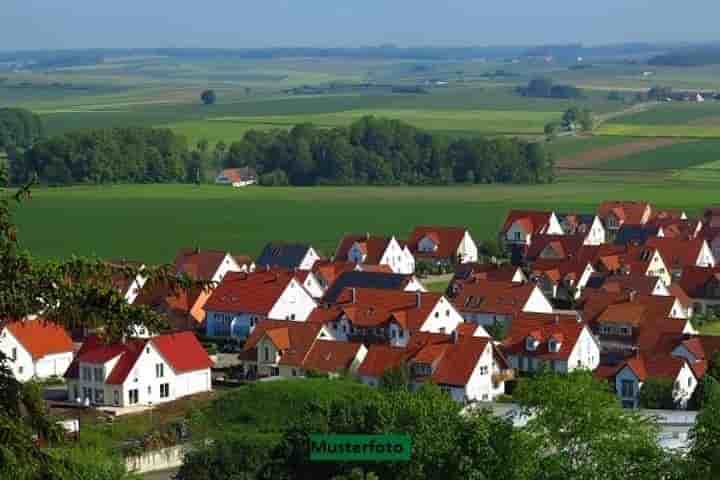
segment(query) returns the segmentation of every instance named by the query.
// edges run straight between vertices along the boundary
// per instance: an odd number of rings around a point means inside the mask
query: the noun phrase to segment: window
[[[92,369],[89,367],[82,367],[82,379],[85,381],[92,381]]]
[[[626,398],[633,397],[635,396],[634,382],[630,380],[622,380],[621,383],[621,396]]]
[[[148,347],[146,347],[146,353],[149,354],[150,352],[150,348]]]
[[[450,315],[450,310],[448,309],[445,311],[446,317],[449,317]]]
[[[514,232],[514,240],[519,241],[521,240],[521,232]]]
[[[98,404],[103,404],[104,402],[104,390],[102,389],[96,389],[95,392],[95,403]]]
[[[264,349],[264,359],[265,361],[269,361],[270,359],[270,354],[269,349],[270,348],[266,347]]]
[[[128,391],[129,395],[129,404],[132,405],[137,404],[139,401],[139,393],[138,389],[132,389]]]
[[[168,398],[169,396],[169,383],[165,383],[160,385],[160,398]]]
[[[692,379],[690,376],[688,379],[688,387],[691,387],[692,385]]]
[[[489,367],[485,366],[481,366],[479,371],[480,375],[487,375],[489,372]]]
[[[150,385],[148,385],[147,390],[148,397],[150,397],[152,394],[152,386]]]
[[[290,315],[290,320],[294,320],[292,321],[296,320],[296,313],[295,315],[294,313]]]
[[[278,367],[275,367],[271,368],[271,376],[279,376],[279,369]]]
[[[76,385],[74,385],[73,390],[74,399],[78,399],[79,397],[79,387]]]
[[[164,376],[164,364],[160,363],[159,363],[155,365],[156,371],[156,378],[163,378]]]
[[[114,393],[114,403],[115,405],[119,405],[120,403],[119,395],[119,391],[115,390]]]
[[[17,360],[17,348],[15,347],[13,347],[11,351],[11,359],[13,362]]]
[[[439,314],[440,316],[439,312],[436,311],[434,315],[436,317],[434,318],[439,318]]]
[[[92,397],[92,389],[85,387],[83,387],[83,400],[90,400]]]
[[[103,368],[101,367],[97,367],[93,369],[94,371],[94,381],[100,383],[104,381]]]
[[[297,376],[297,372],[296,369],[292,369],[292,371],[291,372],[293,377]]]
[[[19,366],[18,371],[19,374],[23,374],[24,370],[24,367],[23,366]]]
[[[391,338],[394,339],[396,338],[397,333],[395,329],[391,329]]]
[[[398,337],[400,338],[404,338],[404,330],[402,329],[400,329],[398,333]]]

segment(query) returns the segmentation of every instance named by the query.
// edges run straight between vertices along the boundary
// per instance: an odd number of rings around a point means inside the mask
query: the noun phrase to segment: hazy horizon
[[[360,5],[342,5],[329,0],[316,0],[306,4],[284,0],[267,0],[259,4],[245,5],[227,0],[208,0],[201,5],[157,0],[151,1],[127,0],[120,5],[88,0],[74,0],[68,5],[58,5],[56,0],[10,0],[3,7],[3,28],[0,32],[0,50],[195,47],[222,48],[254,48],[292,46],[315,47],[352,47],[390,43],[402,46],[427,46],[530,45],[580,42],[587,45],[645,42],[658,43],[712,41],[719,38],[714,20],[720,15],[720,2],[706,5],[692,0],[681,8],[667,0],[607,0],[602,4],[587,4],[562,0],[547,4],[525,0],[512,0],[486,6],[469,0],[447,0],[443,3],[420,0],[366,0]]]

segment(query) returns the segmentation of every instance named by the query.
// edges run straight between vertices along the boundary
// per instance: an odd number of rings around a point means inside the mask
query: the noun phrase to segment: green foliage
[[[261,174],[261,184],[276,185],[278,172],[284,172],[291,185],[334,184],[444,184],[455,182],[488,183],[546,183],[552,176],[552,163],[540,145],[526,143],[516,139],[501,138],[447,141],[438,136],[420,131],[403,122],[372,117],[364,117],[347,128],[321,129],[305,124],[297,125],[289,132],[282,130],[268,132],[248,131],[242,141],[233,143],[225,156],[224,166],[228,167],[251,166]]]
[[[583,92],[578,88],[571,85],[558,84],[554,84],[550,78],[544,77],[536,77],[531,79],[526,87],[520,87],[518,91],[521,95],[529,97],[567,99],[575,99],[583,97]]]
[[[214,90],[209,89],[204,91],[201,94],[201,98],[202,102],[206,105],[212,105],[216,103],[217,98],[216,94]]]
[[[44,135],[44,126],[39,116],[27,110],[15,108],[0,108],[0,152],[11,147],[26,148],[30,146]]]
[[[576,371],[566,375],[545,372],[521,382],[514,393],[514,397],[532,416],[527,426],[526,432],[536,444],[536,449],[528,454],[534,455],[538,470],[542,475],[536,478],[553,479],[557,478],[590,479],[601,478],[609,480],[662,478],[669,467],[671,456],[661,450],[657,443],[657,426],[650,420],[628,410],[624,410],[606,384],[595,380],[590,372]]]
[[[496,341],[500,341],[504,340],[507,334],[508,330],[508,325],[504,322],[500,322],[496,321],[491,325],[486,327],[487,333]]]
[[[386,370],[381,377],[379,383],[380,388],[386,391],[407,391],[410,389],[411,377],[409,367],[406,363],[402,363],[400,366],[394,367]]]
[[[365,473],[362,469],[358,468],[354,468],[349,474],[336,476],[331,480],[379,480],[378,476],[371,472]]]
[[[277,169],[271,172],[264,174],[259,177],[259,181],[260,185],[264,186],[273,187],[280,187],[289,185],[289,181],[286,173],[283,170]]]
[[[690,433],[690,449],[688,453],[688,463],[691,473],[691,478],[701,480],[709,480],[717,478],[720,473],[720,421],[720,384],[712,378],[705,386],[705,397],[702,408]]]
[[[674,409],[676,405],[673,396],[674,384],[671,379],[663,378],[648,378],[641,388],[639,396],[639,403],[642,408],[653,409]]]

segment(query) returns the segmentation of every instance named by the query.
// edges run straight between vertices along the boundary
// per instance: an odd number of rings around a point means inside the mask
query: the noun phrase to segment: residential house
[[[193,287],[189,289],[174,288],[166,284],[158,284],[154,285],[147,285],[141,291],[135,302],[135,305],[148,307],[166,316],[173,331],[195,330],[204,326],[206,314],[204,307],[212,292],[211,288]],[[137,336],[149,336],[143,329],[143,334]]]
[[[478,248],[471,236],[469,230],[463,227],[431,226],[418,226],[412,231],[407,246],[414,256],[416,261],[427,261],[437,264],[460,264],[478,261]]]
[[[523,252],[530,246],[535,236],[540,234],[559,235],[565,234],[556,215],[554,212],[518,210],[510,210],[500,231],[500,244],[505,245],[508,250],[517,250]]]
[[[371,344],[363,361],[358,368],[357,373],[362,383],[373,387],[377,387],[381,385],[381,379],[386,372],[395,368],[405,368],[408,355],[407,347],[394,346],[386,344]]]
[[[215,179],[215,184],[229,184],[236,188],[249,186],[257,183],[257,179],[258,179],[256,171],[252,168],[248,167],[244,167],[240,168],[230,168],[222,170]]]
[[[55,376],[62,376],[72,361],[73,357],[73,342],[65,329],[58,325],[40,318],[31,320],[11,321],[0,325],[0,350],[7,359],[7,364],[13,375],[18,381],[23,382],[33,379],[45,379]]]
[[[711,250],[706,240],[702,238],[691,239],[673,238],[649,238],[646,244],[649,247],[658,249],[665,260],[668,269],[675,279],[679,278],[682,274],[683,269],[694,266],[699,267],[714,267],[716,262]]]
[[[502,264],[494,263],[488,263],[484,264],[476,263],[468,263],[456,266],[454,275],[450,283],[451,286],[457,283],[473,282],[476,279],[481,280],[520,283],[524,283],[529,280],[521,268],[507,263]]]
[[[227,252],[215,250],[201,250],[198,248],[184,248],[179,251],[175,258],[174,263],[175,268],[178,275],[183,274],[187,275],[195,280],[217,283],[221,281],[228,272],[241,272],[248,269],[238,264],[234,256]]]
[[[628,245],[645,245],[648,239],[654,237],[665,237],[663,227],[653,223],[652,224],[636,225],[628,224],[624,224],[618,229],[614,239],[614,244],[623,246]]]
[[[293,270],[311,270],[316,262],[320,260],[320,256],[312,246],[306,244],[296,243],[272,242],[266,245],[255,263],[259,269],[265,269],[277,267]]]
[[[553,306],[537,285],[530,283],[520,284],[505,282],[495,282],[484,280],[475,280],[474,282],[462,284],[452,299],[452,303],[466,321],[485,326],[492,326],[496,324],[509,325],[519,313],[553,313]]]
[[[367,349],[362,343],[336,341],[324,325],[317,323],[302,323],[287,321],[267,320],[258,325],[247,340],[239,357],[248,378],[265,377],[282,377],[286,378],[303,377],[309,372],[317,372],[335,375],[344,372],[355,372],[367,354]]]
[[[213,363],[205,350],[191,331],[161,335],[147,339],[130,339],[124,342],[106,344],[96,337],[91,337],[82,347],[65,374],[69,398],[80,403],[116,407],[149,406],[171,401],[187,396],[212,390],[210,369]]]
[[[660,277],[649,276],[637,273],[633,274],[613,274],[597,272],[591,275],[585,287],[586,289],[595,290],[601,290],[610,293],[633,292],[644,295],[671,296],[670,289]]]
[[[557,217],[563,230],[565,235],[576,236],[582,236],[584,245],[600,245],[606,242],[606,233],[604,225],[598,216],[593,214],[577,214],[572,213],[568,214],[558,214]]]
[[[539,234],[534,237],[532,243],[528,248],[525,254],[525,260],[530,263],[539,260],[560,260],[574,258],[584,244],[584,239],[582,235],[557,235]]]
[[[372,236],[368,233],[363,235],[346,235],[340,241],[335,253],[335,260],[347,261],[365,266],[370,265],[388,265],[393,273],[406,274],[412,274],[415,270],[415,260],[412,253],[406,245],[402,245],[394,236],[386,237]]]
[[[214,290],[204,306],[206,313],[206,335],[245,339],[258,323],[267,319],[280,319],[304,322],[316,307],[316,303],[312,296],[295,277],[294,272],[279,270],[271,270],[252,273],[229,273]]]
[[[698,235],[698,237],[704,238],[707,242],[710,248],[714,258],[720,259],[720,227],[713,227],[711,228],[706,224]],[[715,221],[720,222],[720,217]]]
[[[570,302],[580,297],[584,288],[592,275],[595,271],[591,263],[572,259],[557,259],[555,260],[538,260],[533,263],[530,272],[531,281],[539,286],[543,293],[549,298]]]
[[[544,365],[554,372],[567,373],[577,369],[595,370],[600,365],[600,345],[587,325],[579,320],[576,315],[540,314],[531,314],[521,313],[512,323],[506,337],[502,342],[502,350],[509,361],[512,368],[524,373],[536,372]]]
[[[609,240],[612,240],[622,225],[626,224],[637,225],[645,225],[651,218],[652,212],[652,208],[649,203],[645,202],[627,201],[605,201],[600,204],[597,211],[597,215],[602,221],[608,233]]]
[[[694,266],[685,268],[679,281],[679,285],[687,294],[690,298],[693,304],[693,310],[698,313],[705,314],[712,311],[720,314],[720,267],[698,267]]]
[[[144,285],[147,279],[140,273],[145,267],[144,263],[124,260],[118,260],[109,262],[110,267],[117,272],[112,278],[112,283],[125,299],[128,304],[133,304]],[[139,272],[131,279],[132,275],[128,275],[129,270],[136,270]]]
[[[720,336],[712,335],[694,335],[690,336],[685,336],[677,340],[675,348],[671,351],[673,356],[685,359],[693,370],[697,379],[702,379],[710,365],[720,352]]]
[[[327,303],[335,303],[342,291],[348,288],[362,288],[394,290],[408,292],[427,292],[425,288],[415,276],[411,274],[402,274],[379,272],[370,272],[353,270],[342,273],[332,284],[323,297],[323,301]]]
[[[449,333],[455,330],[463,321],[462,317],[448,300],[440,294],[420,292],[407,292],[395,290],[360,288],[345,288],[333,304],[327,304],[316,309],[307,321],[326,325],[333,337],[343,341],[359,341],[367,344],[378,343],[386,343],[398,346],[405,346],[417,332]]]
[[[667,379],[673,381],[673,398],[678,408],[686,408],[688,402],[696,388],[699,380],[693,370],[685,359],[668,355],[649,355],[639,354],[622,362],[613,376],[615,386],[615,390],[622,404],[627,408],[638,408],[640,392],[645,382],[650,378]]]

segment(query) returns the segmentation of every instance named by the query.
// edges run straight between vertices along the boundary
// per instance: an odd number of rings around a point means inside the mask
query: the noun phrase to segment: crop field
[[[198,245],[204,248],[217,248],[257,256],[266,240],[309,241],[324,254],[331,254],[340,236],[352,232],[368,232],[406,237],[415,224],[466,224],[478,240],[494,239],[508,208],[540,208],[591,212],[602,199],[613,198],[650,200],[664,207],[682,208],[695,213],[707,205],[717,202],[717,189],[713,183],[678,181],[642,181],[639,177],[630,192],[623,182],[594,182],[589,179],[577,178],[571,182],[534,186],[497,185],[442,187],[369,187],[259,188],[236,189],[214,186],[172,185],[155,185],[76,187],[36,190],[31,201],[21,206],[16,214],[21,242],[35,254],[45,258],[67,257],[71,255],[97,255],[104,258],[130,258],[150,262],[170,262],[178,248]]]
[[[646,171],[656,169],[685,169],[720,160],[720,140],[702,140],[700,141],[687,141],[662,145],[654,149],[631,154],[594,165],[598,168],[635,170]]]
[[[597,133],[601,135],[616,135],[628,137],[663,137],[686,138],[720,138],[720,124],[716,125],[671,124],[655,125],[646,125],[615,123],[609,123],[600,127]]]

